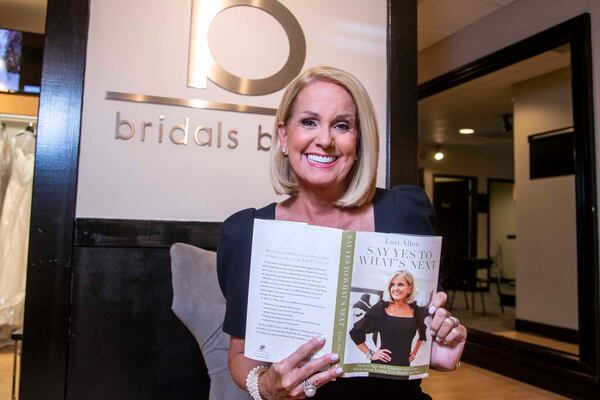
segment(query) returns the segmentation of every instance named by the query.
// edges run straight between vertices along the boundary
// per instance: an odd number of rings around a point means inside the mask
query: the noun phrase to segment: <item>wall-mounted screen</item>
[[[0,92],[21,93],[39,93],[41,84],[41,75],[42,67],[44,35],[0,28]]]
[[[10,30],[0,29],[0,91],[18,91],[19,87],[21,72],[22,50],[22,32]]]
[[[535,179],[571,175],[575,173],[574,139],[574,133],[571,127],[566,129],[555,131],[529,136],[530,164],[530,179]]]

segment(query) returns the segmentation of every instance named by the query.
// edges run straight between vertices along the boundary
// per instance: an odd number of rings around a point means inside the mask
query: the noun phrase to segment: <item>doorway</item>
[[[477,246],[475,219],[475,193],[477,193],[477,178],[473,177],[435,174],[433,178],[433,202],[436,215],[436,227],[440,235],[444,237],[442,253],[446,258],[475,258]]]

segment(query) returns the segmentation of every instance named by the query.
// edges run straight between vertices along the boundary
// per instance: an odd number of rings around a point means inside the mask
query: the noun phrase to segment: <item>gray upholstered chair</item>
[[[227,359],[229,344],[229,336],[221,330],[225,312],[225,301],[218,284],[216,272],[216,253],[181,243],[176,243],[170,248],[173,291],[173,301],[172,308],[174,312],[195,337],[199,345],[207,367],[211,382],[209,400],[225,400],[250,399],[249,394],[241,389],[234,383],[228,370]]]

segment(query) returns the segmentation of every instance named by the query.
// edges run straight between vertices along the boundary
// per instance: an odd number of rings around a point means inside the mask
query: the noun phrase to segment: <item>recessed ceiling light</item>
[[[444,154],[441,150],[437,150],[437,151],[434,155],[434,159],[438,161],[442,160],[444,158]]]
[[[466,135],[473,134],[475,132],[474,129],[468,128],[461,128],[460,130],[459,128],[459,133],[462,134]]]

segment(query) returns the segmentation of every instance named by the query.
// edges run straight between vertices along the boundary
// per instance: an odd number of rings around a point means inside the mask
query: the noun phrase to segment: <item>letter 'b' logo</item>
[[[306,55],[306,43],[304,35],[298,22],[291,12],[276,0],[193,0],[188,71],[188,86],[196,88],[206,88],[208,79],[227,90],[244,95],[263,95],[272,93],[282,89],[295,77],[299,74],[303,66]],[[287,35],[289,43],[289,54],[286,63],[278,72],[271,76],[263,79],[248,79],[236,76],[228,72],[216,63],[210,52],[208,42],[208,31],[213,18],[226,9],[239,6],[246,6],[258,8],[269,13],[280,23]]]

